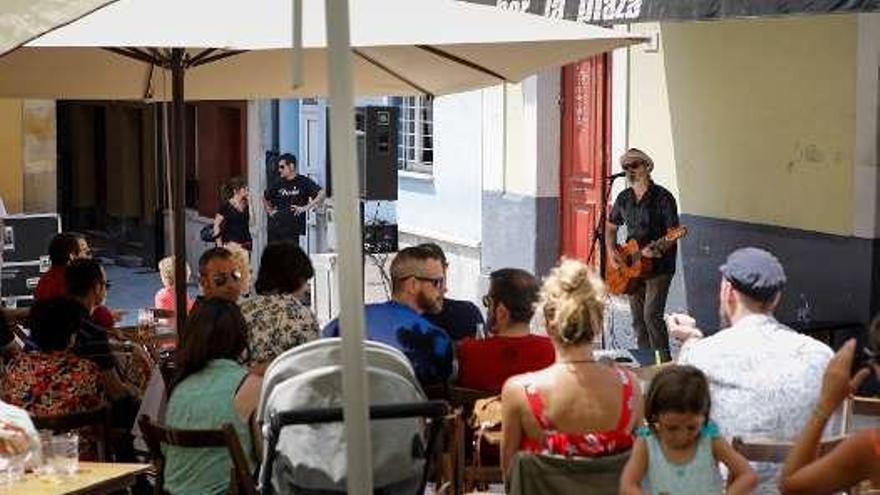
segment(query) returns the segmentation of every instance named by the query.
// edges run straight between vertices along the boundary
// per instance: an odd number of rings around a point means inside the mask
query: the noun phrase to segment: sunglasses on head
[[[242,278],[240,270],[234,270],[228,273],[224,272],[220,272],[211,274],[211,279],[216,286],[221,287],[231,280],[235,282],[239,282]]]

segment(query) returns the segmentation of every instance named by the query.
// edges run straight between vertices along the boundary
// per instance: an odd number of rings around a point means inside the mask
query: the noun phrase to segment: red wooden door
[[[562,91],[563,95],[561,157],[561,255],[584,260],[589,256],[596,223],[599,217],[607,172],[610,168],[610,59],[606,53],[564,67],[562,75]],[[593,252],[591,262],[598,263],[598,252]]]

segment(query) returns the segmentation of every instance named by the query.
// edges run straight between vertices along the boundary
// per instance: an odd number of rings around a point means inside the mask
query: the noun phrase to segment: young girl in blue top
[[[698,495],[721,494],[734,495],[751,493],[757,485],[758,478],[746,459],[732,448],[730,444],[720,436],[717,425],[709,420],[711,402],[707,380],[700,370],[691,366],[669,366],[658,373],[651,382],[645,402],[645,419],[648,426],[640,429],[630,457],[621,476],[621,495],[633,495],[649,493],[655,495]],[[719,461],[728,468],[728,482],[725,488],[718,466]]]

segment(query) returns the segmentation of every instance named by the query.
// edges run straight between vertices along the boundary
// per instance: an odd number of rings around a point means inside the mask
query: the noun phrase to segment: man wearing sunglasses
[[[295,156],[289,153],[285,153],[279,156],[277,168],[279,175],[279,180],[264,193],[264,204],[268,217],[268,242],[283,241],[287,240],[299,243],[299,237],[305,233],[305,221],[306,213],[320,205],[326,195],[323,189],[309,177],[297,173],[297,161]]]
[[[417,377],[424,386],[445,383],[453,373],[454,361],[453,343],[446,332],[423,317],[424,313],[438,313],[442,307],[445,280],[442,261],[429,250],[417,246],[403,249],[395,256],[390,268],[392,283],[392,300],[384,303],[370,304],[365,307],[365,338],[394,346],[406,354],[413,365]],[[323,337],[338,337],[340,333],[338,319],[334,319],[322,331]]]
[[[241,295],[242,291],[241,280],[242,276],[231,252],[224,247],[214,247],[204,252],[199,261],[199,283],[205,299],[218,298],[236,303]]]
[[[616,199],[606,225],[605,239],[606,249],[610,256],[608,262],[618,265],[624,262],[617,250],[617,239],[618,229],[622,224],[627,226],[627,240],[635,239],[641,247],[665,236],[669,229],[679,225],[676,201],[669,191],[651,180],[651,174],[654,165],[652,159],[640,149],[631,148],[621,157],[620,161],[630,187],[621,192]],[[640,255],[652,259],[653,271],[647,278],[639,280],[635,290],[628,295],[634,330],[639,348],[668,350],[669,345],[667,328],[663,318],[669,287],[675,271],[677,245],[672,243],[655,249],[644,247]]]
[[[444,329],[451,338],[457,342],[464,338],[476,336],[478,326],[484,325],[484,319],[478,307],[470,301],[453,299],[446,297],[447,288],[444,283],[443,292],[444,296],[441,311],[434,313],[428,312],[424,316],[434,324]],[[448,263],[443,249],[437,243],[422,243],[419,247],[429,250],[440,260],[443,267],[444,282],[448,282]]]

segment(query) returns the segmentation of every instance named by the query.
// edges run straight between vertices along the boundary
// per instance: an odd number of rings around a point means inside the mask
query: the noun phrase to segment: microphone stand
[[[618,174],[614,174],[602,180],[602,195],[603,199],[600,205],[598,219],[594,228],[593,237],[594,240],[590,247],[590,250],[586,261],[588,265],[591,263],[596,250],[597,242],[600,246],[599,253],[599,270],[600,276],[604,281],[607,258],[607,254],[604,248],[605,244],[605,228],[607,220],[607,206],[614,180],[623,175]]]
[[[605,247],[605,228],[607,220],[607,206],[614,181],[624,174],[612,174],[602,180],[601,190],[603,199],[600,205],[599,214],[593,233],[593,239],[587,259],[587,264],[591,263],[596,250],[596,245],[599,244],[599,274],[603,281],[605,280],[605,273],[607,261],[607,253]],[[600,345],[601,349],[606,349],[605,334],[604,327],[600,337]]]

